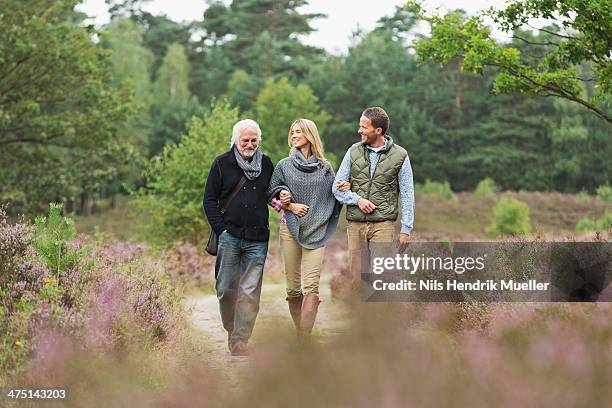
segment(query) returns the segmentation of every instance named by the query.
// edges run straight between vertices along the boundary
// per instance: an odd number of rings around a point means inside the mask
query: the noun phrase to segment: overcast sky
[[[381,16],[392,14],[396,6],[405,4],[405,0],[311,0],[309,6],[303,10],[307,12],[325,13],[328,17],[316,20],[312,24],[317,31],[304,39],[305,43],[324,48],[330,52],[345,52],[350,44],[349,39],[351,34],[358,26],[367,31],[371,30]],[[145,9],[154,14],[164,14],[176,21],[190,21],[200,19],[207,6],[206,0],[154,0],[146,4]],[[425,0],[428,11],[440,6],[443,10],[462,8],[471,14],[493,6],[499,8],[503,7],[505,0],[495,0],[491,1],[479,0]],[[96,25],[100,26],[108,22],[107,6],[104,0],[86,0],[78,9],[93,17]],[[503,41],[503,34],[497,32],[495,36]]]

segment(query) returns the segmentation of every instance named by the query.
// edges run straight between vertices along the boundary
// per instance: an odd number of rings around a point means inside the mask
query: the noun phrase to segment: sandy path
[[[212,368],[219,369],[227,375],[227,379],[231,382],[239,381],[237,374],[248,362],[248,358],[240,357],[232,357],[227,350],[227,335],[221,323],[216,296],[210,293],[209,295],[195,296],[186,299],[186,304],[191,312],[191,319],[195,329],[202,333],[207,346],[206,353],[208,354],[206,359]],[[266,330],[278,330],[285,334],[292,333],[294,329],[291,320],[285,299],[285,284],[264,283],[261,296],[260,309],[250,344],[256,351],[258,342],[263,336]],[[320,296],[322,301],[317,318],[314,333],[318,342],[324,342],[328,338],[344,330],[349,321],[349,314],[343,303],[337,300],[332,299],[330,285],[331,273],[323,273],[321,279]]]

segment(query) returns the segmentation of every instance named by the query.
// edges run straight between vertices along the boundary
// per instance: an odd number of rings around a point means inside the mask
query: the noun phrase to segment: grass
[[[489,239],[486,229],[491,221],[491,212],[496,201],[501,197],[514,198],[527,203],[530,209],[530,217],[535,234],[565,235],[574,233],[577,222],[582,218],[599,219],[606,211],[606,203],[600,197],[574,194],[530,192],[504,192],[480,198],[471,192],[457,193],[458,202],[450,202],[434,195],[417,193],[415,201],[415,237],[420,240],[430,240],[435,241],[447,238],[452,241],[482,239]],[[129,197],[119,197],[116,209],[109,209],[95,215],[83,217],[79,216],[75,217],[77,232],[91,235],[102,234],[121,240],[134,240],[140,238],[142,233],[138,226],[140,221],[130,214],[131,205]],[[278,231],[274,226],[271,230],[270,251],[275,254],[278,238]],[[343,212],[337,234],[344,236],[346,229],[345,217]]]
[[[113,209],[102,206],[103,210],[95,214],[87,216],[71,216],[75,221],[75,226],[78,233],[83,233],[95,236],[105,236],[124,241],[133,241],[142,239],[142,229],[139,228],[139,220],[132,212],[131,197],[123,196],[118,196],[116,207]]]
[[[440,240],[444,237],[448,237],[452,241],[489,239],[486,230],[491,221],[492,209],[497,199],[503,197],[514,198],[528,204],[530,209],[530,219],[534,231],[533,235],[542,234],[558,236],[574,235],[576,223],[583,217],[598,218],[605,212],[606,205],[604,201],[596,197],[590,197],[586,200],[577,194],[526,192],[505,192],[481,198],[470,192],[457,194],[460,202],[451,205],[446,201],[435,197],[417,194],[415,201],[415,237],[419,240]]]

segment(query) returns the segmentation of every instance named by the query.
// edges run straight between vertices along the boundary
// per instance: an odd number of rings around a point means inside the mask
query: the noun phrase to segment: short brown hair
[[[390,119],[385,110],[380,107],[372,107],[365,109],[361,114],[366,117],[371,121],[374,128],[382,128],[383,135],[386,134],[388,128],[390,123]]]

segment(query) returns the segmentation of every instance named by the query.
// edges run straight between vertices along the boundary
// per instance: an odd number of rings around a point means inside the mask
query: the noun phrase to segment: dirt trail
[[[186,305],[190,309],[192,323],[196,329],[202,333],[207,346],[207,360],[211,367],[226,373],[230,382],[238,381],[237,372],[248,363],[249,359],[242,357],[231,357],[227,349],[227,335],[221,323],[217,299],[214,294],[190,297],[186,301]],[[264,283],[261,296],[260,309],[250,344],[256,352],[258,340],[266,330],[277,330],[283,333],[290,333],[294,330],[285,299],[285,284]],[[332,299],[330,285],[331,273],[325,273],[321,275],[320,297],[322,301],[313,333],[318,342],[323,342],[335,334],[342,332],[349,322],[349,314],[343,302]]]

